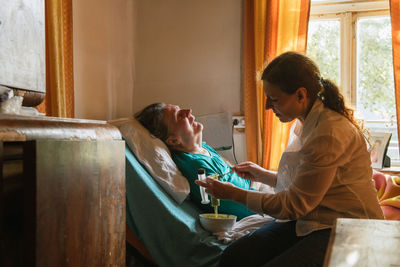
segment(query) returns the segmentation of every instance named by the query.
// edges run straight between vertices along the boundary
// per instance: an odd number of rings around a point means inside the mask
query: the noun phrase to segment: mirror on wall
[[[44,0],[0,0],[0,85],[12,88],[19,94],[24,96],[24,106],[35,106],[43,100],[46,91],[45,64],[45,13]]]

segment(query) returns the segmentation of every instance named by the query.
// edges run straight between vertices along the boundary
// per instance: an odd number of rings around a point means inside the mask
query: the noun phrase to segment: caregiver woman
[[[265,69],[262,76],[264,91],[267,97],[266,109],[271,109],[282,123],[297,119],[293,126],[288,146],[281,158],[277,174],[264,169],[253,163],[249,162],[238,164],[234,168],[238,175],[250,180],[264,183],[277,188],[276,194],[271,194],[240,189],[231,184],[207,178],[206,182],[195,182],[206,188],[206,192],[220,199],[230,199],[246,205],[253,211],[270,215],[277,219],[231,244],[222,254],[220,266],[322,266],[331,229],[336,219],[340,217],[353,218],[383,219],[383,214],[378,204],[376,192],[372,182],[372,173],[370,157],[364,138],[353,116],[353,111],[345,106],[343,97],[334,83],[322,78],[316,64],[306,56],[295,52],[287,52],[274,59]]]

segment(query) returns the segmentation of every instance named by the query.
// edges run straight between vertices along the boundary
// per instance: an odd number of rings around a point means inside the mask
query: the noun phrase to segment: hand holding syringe
[[[212,196],[211,197],[211,206],[214,208],[215,216],[218,216],[218,207],[220,204],[220,200]],[[203,204],[207,204],[210,202],[208,198],[208,194],[205,192],[205,188],[204,187],[200,187],[200,192],[202,199],[201,203]],[[205,170],[203,168],[199,168],[201,169],[198,169],[198,178],[200,181],[204,181],[206,178],[205,174]],[[233,172],[234,171],[233,169],[223,174],[214,174],[209,177],[212,177],[214,179],[219,180],[224,176],[228,174]]]

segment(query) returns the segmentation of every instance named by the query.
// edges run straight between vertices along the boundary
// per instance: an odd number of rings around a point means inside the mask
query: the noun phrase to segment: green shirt
[[[202,147],[208,150],[210,156],[200,154],[177,151],[172,151],[172,158],[184,176],[188,179],[190,186],[190,193],[192,201],[199,205],[204,212],[213,212],[213,209],[209,203],[205,205],[201,204],[201,198],[200,189],[198,185],[193,182],[198,179],[197,172],[199,168],[205,169],[206,176],[209,176],[213,174],[221,174],[229,172],[231,168],[221,157],[215,150],[203,142]],[[236,215],[238,220],[244,217],[254,214],[253,212],[249,211],[247,207],[239,203],[228,200],[221,200],[218,209],[218,213]],[[232,183],[236,186],[245,189],[250,189],[250,181],[239,177],[235,172],[222,177],[220,180]]]

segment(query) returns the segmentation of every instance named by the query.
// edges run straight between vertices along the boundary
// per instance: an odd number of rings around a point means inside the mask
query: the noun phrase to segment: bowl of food
[[[236,222],[237,217],[234,215],[221,214],[205,213],[206,214],[201,214],[199,215],[200,221],[201,226],[208,231],[213,233],[222,232],[230,231]]]

